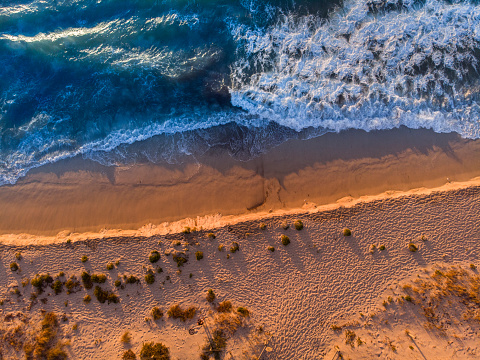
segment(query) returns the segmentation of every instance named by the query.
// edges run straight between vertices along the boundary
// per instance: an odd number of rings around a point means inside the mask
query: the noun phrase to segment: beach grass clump
[[[120,339],[120,341],[124,344],[129,344],[131,341],[131,335],[129,331],[128,330],[124,332]]]
[[[282,222],[281,227],[285,230],[287,230],[289,227],[289,225],[287,221],[283,221],[285,222]]]
[[[214,289],[210,289],[207,291],[206,300],[210,303],[211,303],[215,300],[216,296],[213,290]]]
[[[91,277],[91,281],[95,283],[105,283],[107,278],[105,274],[101,274],[101,273],[99,274],[92,274]]]
[[[116,294],[107,290],[103,290],[100,286],[95,286],[94,293],[94,295],[100,303],[105,303],[107,300],[108,304],[112,303],[118,303],[120,299],[119,298]]]
[[[276,249],[272,246],[268,246],[267,248],[270,252],[274,252],[275,250]]]
[[[180,319],[183,321],[187,321],[185,320],[191,319],[195,316],[197,309],[194,307],[189,307],[185,310],[181,308],[179,304],[176,304],[171,306],[167,312],[168,317],[175,319]]]
[[[36,288],[39,294],[41,294],[46,286],[52,283],[53,283],[53,278],[48,273],[46,274],[41,274],[43,275],[36,274],[34,278],[31,281],[32,286]]]
[[[216,329],[213,333],[213,343],[208,342],[202,349],[202,352],[200,356],[200,360],[208,360],[212,358],[216,359],[220,359],[219,355],[225,348],[227,344],[227,337],[224,332],[220,329]],[[256,357],[253,358],[256,359]]]
[[[223,250],[224,252],[225,246],[224,244],[220,244],[218,247],[218,251],[222,252]]]
[[[83,299],[84,303],[89,304],[91,301],[91,296],[87,294],[88,295],[85,295]]]
[[[475,270],[477,268],[476,265],[474,265],[473,263],[468,266],[473,270]]]
[[[71,276],[65,283],[65,288],[66,286],[67,292],[66,290],[67,295],[74,293],[80,290],[81,288],[80,282],[79,282],[75,276]]]
[[[154,283],[155,281],[155,276],[153,272],[151,271],[149,271],[145,276],[145,282],[150,285]]]
[[[93,287],[93,283],[91,277],[91,276],[88,272],[84,271],[81,275],[82,282],[85,288],[86,289],[90,289]]]
[[[83,255],[81,259],[81,262],[84,263],[88,261],[88,257],[85,255]]]
[[[237,311],[241,316],[245,317],[249,317],[250,315],[250,314],[249,310],[244,307],[239,307],[238,306]]]
[[[379,246],[379,250],[383,251],[384,250],[386,249],[385,244],[384,246],[383,244]]]
[[[16,262],[12,262],[10,265],[10,269],[11,271],[15,271],[19,270],[19,266]]]
[[[192,230],[191,229],[191,228],[187,226],[183,229],[182,233],[186,234],[190,234]]]
[[[156,307],[153,307],[151,311],[152,316],[153,320],[158,320],[162,318],[163,316],[163,312],[160,308]]]
[[[188,260],[187,256],[183,253],[176,253],[175,255],[174,253],[173,260],[177,263],[177,267],[180,267],[184,265]]]
[[[144,343],[141,350],[140,355],[140,360],[149,360],[153,359],[158,360],[170,360],[170,353],[168,348],[162,343],[157,343],[151,342],[149,343]]]
[[[231,312],[233,307],[230,301],[226,300],[224,301],[219,303],[218,308],[217,306],[217,311],[222,313]]]
[[[111,262],[106,265],[106,269],[109,270],[109,271],[114,269],[114,264]]]
[[[297,231],[298,231],[302,230],[304,227],[303,222],[301,220],[297,219],[296,221],[295,219],[294,226]]]
[[[348,237],[352,235],[352,233],[350,229],[346,228],[344,228],[343,231],[343,235],[346,237]]]
[[[63,283],[59,280],[57,279],[51,286],[51,287],[54,291],[56,295],[60,294],[62,292],[63,288]]]
[[[58,319],[55,313],[51,312],[45,312],[43,316],[44,316],[40,325],[40,330],[37,332],[35,337],[24,344],[23,348],[25,352],[25,357],[28,359],[67,360],[67,354],[63,349],[64,345],[56,339],[59,327]]]
[[[15,257],[17,261],[21,261],[23,257],[21,253],[22,252],[16,252],[15,255]]]
[[[135,354],[131,349],[127,349],[129,350],[125,351],[122,357],[122,360],[135,360],[137,359]]]
[[[151,251],[149,258],[150,263],[155,263],[159,261],[161,256],[159,252],[155,250]]]
[[[281,235],[281,241],[284,246],[286,246],[290,244],[290,240],[288,236],[284,235]]]
[[[413,243],[411,241],[408,245],[408,247],[409,251],[414,252],[418,251],[418,247]]]
[[[212,240],[216,238],[216,235],[213,233],[209,233],[208,232],[207,237]]]
[[[114,286],[118,288],[119,286],[120,288],[122,284],[120,279],[116,279],[114,282]]]
[[[199,260],[203,259],[203,252],[201,251],[197,251],[195,254],[196,259]]]
[[[347,329],[346,331],[345,329],[345,342],[346,344],[352,346],[350,347],[354,347],[354,343],[356,336],[355,332],[351,330]]]
[[[237,242],[233,242],[231,247],[230,248],[230,252],[233,253],[237,252],[239,249],[239,244]]]
[[[264,230],[268,227],[267,226],[266,224],[262,222],[259,226],[260,230]]]

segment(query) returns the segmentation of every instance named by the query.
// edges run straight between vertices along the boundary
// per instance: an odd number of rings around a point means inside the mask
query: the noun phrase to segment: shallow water
[[[232,155],[246,160],[292,137],[306,138],[349,128],[369,130],[394,128],[403,125],[413,128],[426,127],[438,132],[457,132],[467,138],[480,138],[479,76],[477,70],[480,53],[480,8],[475,2],[347,0],[343,1],[235,0],[200,1],[140,0],[127,2],[87,0],[38,1],[3,1],[0,12],[0,184],[13,183],[31,168],[63,158],[80,154],[104,164],[122,164],[140,161],[179,161],[182,155],[200,153],[215,145],[227,146]],[[127,146],[160,135],[159,140],[147,142],[148,146]]]

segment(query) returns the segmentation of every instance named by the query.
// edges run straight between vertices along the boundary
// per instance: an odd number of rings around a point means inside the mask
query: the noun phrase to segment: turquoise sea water
[[[419,0],[346,0],[342,1],[242,0],[161,0],[90,0],[24,1],[2,0],[0,8],[0,184],[13,183],[31,168],[78,154],[104,164],[126,164],[142,161],[179,161],[184,154],[201,153],[216,145],[226,146],[232,155],[245,160],[292,137],[306,138],[344,129],[389,129],[401,126],[430,128],[437,132],[457,132],[467,138],[480,138],[479,76],[480,44],[480,7],[474,2]]]

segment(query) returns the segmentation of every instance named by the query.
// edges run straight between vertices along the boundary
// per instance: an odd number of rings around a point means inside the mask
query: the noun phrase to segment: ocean
[[[401,127],[427,128],[439,133],[455,132],[466,138],[480,138],[479,74],[480,46],[480,7],[476,1],[403,0],[298,0],[133,0],[129,1],[109,0],[1,0],[0,12],[0,185],[12,184],[34,167],[79,155],[106,165],[127,165],[142,162],[179,162],[184,157],[203,153],[215,146],[225,147],[232,156],[246,161],[291,138],[305,139],[347,129],[379,130]]]

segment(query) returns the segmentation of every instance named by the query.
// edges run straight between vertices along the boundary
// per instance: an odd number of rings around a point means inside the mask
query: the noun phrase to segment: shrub
[[[185,234],[190,234],[191,232],[191,228],[187,226],[188,227],[184,227],[184,230],[182,232]]]
[[[231,247],[230,250],[231,253],[234,253],[239,250],[239,244],[237,242],[233,242]]]
[[[405,296],[405,300],[409,302],[413,301],[412,300],[411,296],[410,295],[406,295],[408,296]]]
[[[103,290],[100,286],[96,286],[94,290],[94,294],[97,299],[100,303],[105,303],[106,300],[110,304],[111,302],[115,303],[119,303],[119,299],[117,295],[116,295],[112,292],[105,290]]]
[[[113,270],[114,268],[114,264],[111,262],[107,264],[106,267],[107,270]]]
[[[266,225],[265,223],[261,223],[259,226],[259,227],[261,230],[265,230],[267,226]]]
[[[54,291],[56,295],[60,294],[62,292],[63,288],[63,284],[60,280],[56,280],[51,286],[51,287]]]
[[[149,343],[144,343],[141,350],[140,355],[140,360],[152,360],[150,359],[159,360],[170,360],[170,355],[169,350],[163,343],[157,343],[151,342]]]
[[[177,263],[177,267],[180,267],[184,265],[188,260],[184,253],[178,253],[173,256],[173,260]]]
[[[153,307],[151,312],[154,320],[158,320],[163,317],[163,312],[160,308],[156,307]]]
[[[203,252],[201,251],[197,251],[195,254],[197,260],[199,260],[203,259]]]
[[[152,284],[155,282],[155,276],[152,272],[148,272],[145,276],[145,281],[146,283],[151,285]]]
[[[209,233],[208,232],[207,237],[212,240],[216,238],[216,235],[213,233]]]
[[[272,252],[276,251],[274,250],[276,249],[272,246],[268,246],[267,249]]]
[[[281,225],[281,227],[285,230],[287,230],[289,227],[289,223],[288,225],[287,221],[284,221]]]
[[[172,305],[167,312],[168,316],[174,319],[180,319],[183,321],[185,321],[194,317],[196,313],[196,308],[194,307],[190,307],[185,310],[184,310],[179,306],[181,305],[175,304],[177,305]]]
[[[158,268],[157,269],[157,273],[162,273],[163,271],[164,270],[160,267]]]
[[[53,283],[53,278],[47,273],[48,274],[43,274],[41,275],[37,274],[31,281],[32,286],[34,286],[37,290],[40,295],[42,293],[44,288],[49,284]]]
[[[344,229],[343,230],[343,235],[346,237],[351,236],[351,230],[347,228],[346,228]]]
[[[95,283],[105,283],[107,278],[105,274],[94,274],[92,275],[91,276],[91,281]]]
[[[136,360],[136,356],[134,352],[130,349],[126,351],[125,352],[122,357],[122,360]]]
[[[418,247],[413,243],[409,243],[408,248],[411,252],[416,252],[418,249]]]
[[[249,317],[250,315],[250,314],[249,310],[244,307],[238,307],[237,311],[241,316],[245,317]]]
[[[231,312],[232,308],[232,305],[230,301],[226,300],[218,304],[217,311],[219,312],[223,312],[223,313],[227,312]]]
[[[386,249],[385,244],[384,246],[383,244],[379,246],[379,250],[383,251],[384,250]]]
[[[475,270],[476,269],[476,265],[474,265],[473,263],[469,265],[471,269]]]
[[[117,279],[116,281],[115,279],[114,286],[116,287],[120,287],[121,285],[121,280]]]
[[[18,264],[16,262],[12,262],[10,265],[11,272],[12,271],[17,271],[19,268]]]
[[[93,285],[92,281],[91,276],[88,272],[84,271],[83,273],[82,271],[81,277],[83,284],[85,288],[86,289],[90,289],[94,286]]]
[[[66,281],[65,286],[67,289],[66,293],[68,295],[72,293],[74,293],[80,290],[80,283],[75,276],[72,276]]]
[[[159,261],[160,259],[160,253],[158,251],[154,250],[153,252],[152,250],[149,256],[149,259],[150,263],[155,263]]]
[[[88,257],[85,255],[83,255],[81,259],[81,262],[84,263],[88,261]]]
[[[91,299],[91,296],[87,294],[87,295],[84,296],[83,300],[86,304],[90,303]]]
[[[211,303],[215,300],[216,296],[213,290],[211,289],[210,288],[207,292],[206,300],[210,303]]]
[[[131,342],[131,336],[129,332],[130,331],[125,331],[125,332],[121,337],[121,342],[125,344],[127,344]]]
[[[141,281],[138,278],[133,275],[129,275],[129,276],[124,275],[125,282],[128,284],[133,284],[138,283]]]
[[[296,220],[294,223],[294,225],[295,229],[299,231],[303,229],[304,226],[302,221],[300,220]]]
[[[218,247],[218,251],[220,251],[220,252],[224,250],[225,246],[222,244],[221,243]]]
[[[290,244],[290,240],[288,236],[284,235],[281,236],[281,241],[284,246],[288,246],[286,245]]]
[[[21,261],[23,257],[22,256],[21,252],[17,252],[16,254],[15,252],[15,258],[19,261]]]

